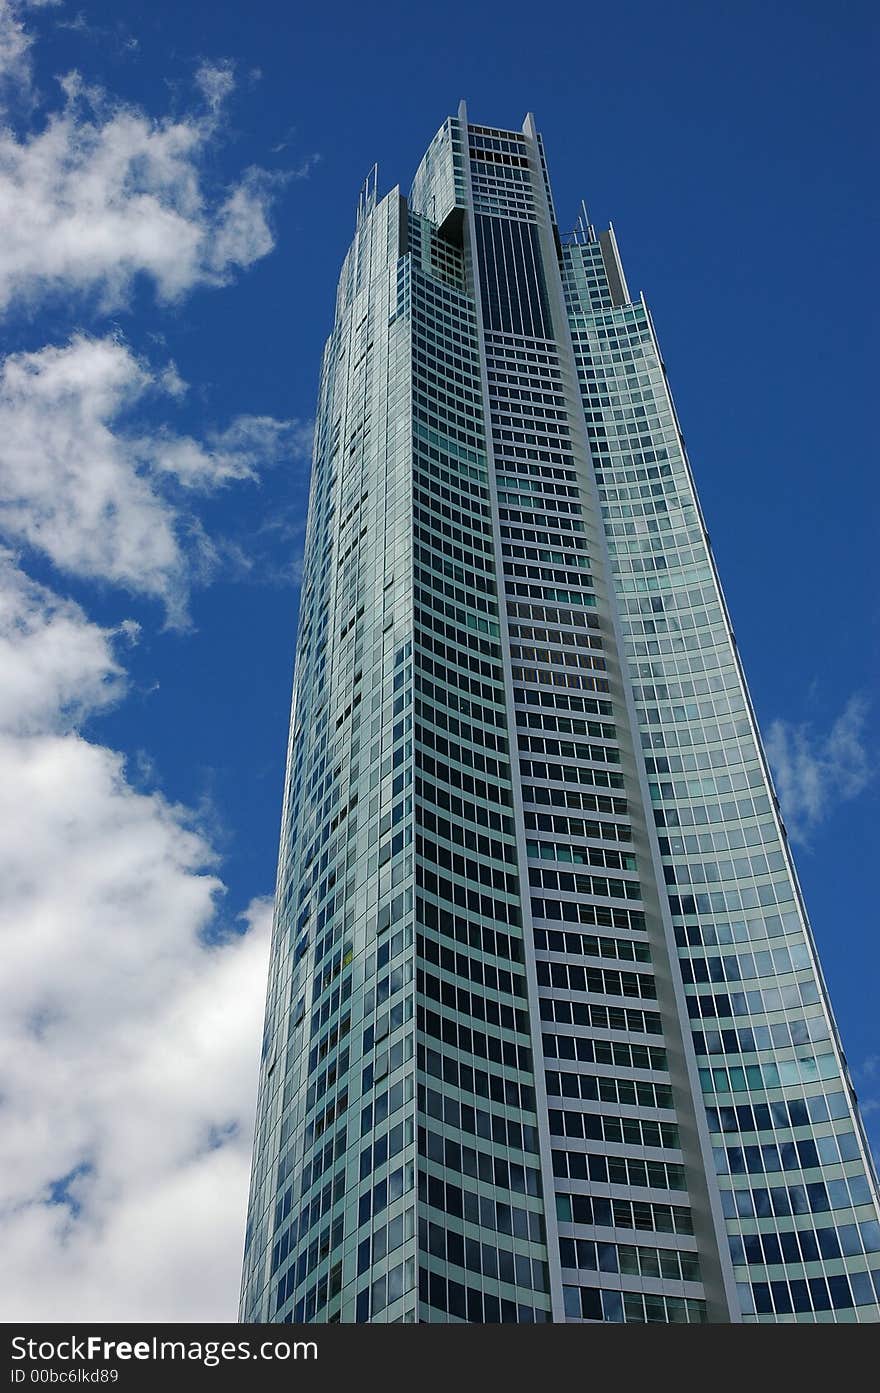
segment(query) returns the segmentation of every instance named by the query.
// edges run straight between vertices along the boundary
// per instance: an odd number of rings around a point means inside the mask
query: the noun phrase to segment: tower
[[[380,200],[375,169],[363,188],[321,373],[242,1298],[242,1319],[272,1321],[876,1321],[880,1257],[877,1188],[647,306],[629,295],[613,231],[559,234],[541,139],[530,116],[520,133],[472,125],[463,105],[431,142],[405,200],[397,188]]]

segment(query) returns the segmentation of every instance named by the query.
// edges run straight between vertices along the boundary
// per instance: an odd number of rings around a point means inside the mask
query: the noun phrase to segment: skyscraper
[[[520,133],[470,124],[463,105],[431,141],[406,200],[397,189],[379,199],[375,170],[363,189],[321,372],[241,1313],[246,1321],[877,1321],[880,1233],[877,1187],[647,307],[629,294],[613,231],[559,234],[541,139],[530,116]]]

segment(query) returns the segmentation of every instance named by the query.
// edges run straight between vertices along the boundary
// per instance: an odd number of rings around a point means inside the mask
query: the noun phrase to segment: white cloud
[[[0,0],[0,83],[6,86],[19,87],[28,87],[30,83],[30,56],[29,52],[32,42],[19,16],[21,6],[14,6],[7,0]]]
[[[189,386],[180,375],[175,363],[171,360],[159,374],[159,382],[162,388],[168,395],[177,400],[182,400],[185,396]]]
[[[7,1320],[234,1320],[242,1246],[267,948],[268,905],[253,903],[244,935],[218,933],[222,888],[211,847],[187,810],[130,786],[121,755],[86,741],[71,727],[71,713],[102,706],[120,694],[122,678],[111,635],[90,623],[81,611],[25,579],[6,556],[0,578],[5,590],[0,629],[4,667],[14,675],[0,708],[0,823],[5,828],[0,851],[0,1059],[3,1081],[0,1109],[0,1305]]]
[[[218,210],[206,263],[221,284],[226,279],[231,266],[248,266],[271,251],[275,243],[266,217],[273,187],[277,186],[280,178],[255,167],[246,172],[242,180],[230,193]]]
[[[854,694],[826,735],[817,733],[809,723],[795,724],[778,719],[770,724],[765,742],[788,831],[794,840],[807,841],[811,833],[841,803],[855,798],[867,787],[874,775],[874,762],[865,744],[865,733],[869,704],[864,695]]]
[[[0,1305],[9,1321],[230,1321],[236,1316],[268,949],[270,902],[254,900],[235,929],[205,819],[156,793],[148,755],[132,760],[83,736],[84,722],[125,697],[124,651],[140,633],[133,619],[108,629],[21,571],[16,554],[0,545],[0,976]],[[197,436],[179,431],[165,417],[188,392],[175,363],[155,367],[115,338],[78,336],[0,360],[0,533],[24,555],[35,548],[59,571],[163,600],[172,622],[185,622],[188,586],[216,563],[226,544],[208,537],[192,505],[193,495],[254,478],[280,454],[305,452],[307,427],[250,414]],[[161,301],[174,301],[198,285],[220,285],[271,250],[272,178],[255,169],[218,190],[205,173],[220,137],[220,111],[234,84],[231,64],[202,65],[197,111],[160,120],[87,87],[75,73],[61,79],[62,105],[26,132],[0,125],[0,310],[38,308],[54,297],[86,296],[102,310],[125,304],[137,278],[147,277]],[[35,111],[25,10],[54,0],[0,0],[0,77],[26,117]]]
[[[6,357],[0,372],[0,525],[9,537],[40,549],[64,572],[106,580],[165,599],[176,612],[181,609],[185,578],[174,511],[140,472],[130,444],[112,429],[116,418],[148,390],[151,374],[125,346],[110,339],[94,340],[77,336],[69,345]]]
[[[16,566],[10,554],[0,549],[0,669],[4,673],[0,689],[0,730],[19,734],[47,728],[47,722],[59,729],[76,723],[84,714],[112,704],[124,694],[125,676],[112,651],[112,634],[87,621],[81,609],[29,580]],[[137,627],[126,621],[125,634],[136,638]]]
[[[298,455],[302,454],[307,433],[290,423],[269,417],[241,416],[223,431],[207,433],[205,445],[189,437],[158,437],[146,446],[155,469],[172,473],[186,487],[196,489],[215,488],[229,481],[243,479],[257,479],[261,466],[291,450]]]
[[[230,65],[202,65],[197,79],[209,112],[154,119],[141,109],[116,102],[71,74],[61,81],[63,103],[40,128],[20,135],[9,127],[0,129],[0,311],[15,301],[29,303],[49,293],[96,293],[104,310],[125,304],[136,276],[147,275],[163,301],[173,301],[200,284],[222,284],[273,249],[269,212],[277,177],[252,169],[227,189],[208,190],[203,174],[204,157],[218,141],[220,107],[234,84]],[[27,73],[29,39],[12,10],[0,0],[0,57],[10,77]]]
[[[196,522],[171,502],[165,488],[171,476],[188,490],[210,491],[237,479],[255,479],[260,468],[285,453],[303,450],[303,428],[267,417],[241,416],[222,432],[208,433],[204,443],[161,426],[145,431],[142,422],[129,420],[135,407],[159,393],[179,399],[185,388],[173,365],[157,373],[114,338],[92,339],[78,334],[67,345],[11,355],[0,363],[0,527],[10,539],[42,550],[62,572],[99,579],[164,600],[172,623],[184,623],[190,571],[202,535]]]
[[[200,65],[195,76],[196,83],[211,110],[216,113],[235,88],[234,66],[230,60],[220,61],[206,62]]]

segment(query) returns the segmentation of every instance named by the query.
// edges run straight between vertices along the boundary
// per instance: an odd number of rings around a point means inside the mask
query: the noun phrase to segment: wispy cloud
[[[811,723],[796,724],[779,719],[771,723],[765,741],[788,831],[793,839],[807,844],[812,832],[842,803],[857,797],[869,785],[876,771],[876,761],[866,742],[866,726],[871,703],[858,692],[852,696],[827,733],[818,732]]]
[[[101,44],[105,53],[109,51],[115,58],[132,57],[138,54],[140,47],[139,41],[128,29],[123,20],[117,18],[112,25],[103,25],[87,22],[84,11],[80,10],[71,18],[60,18],[55,22],[57,29],[66,31],[97,44]],[[42,0],[45,4],[63,3],[63,0]]]
[[[202,443],[190,437],[162,434],[141,443],[141,452],[154,469],[172,474],[186,488],[208,492],[234,480],[256,480],[262,468],[284,457],[304,458],[303,436],[306,429],[298,423],[274,418],[242,415],[221,431],[209,431]]]
[[[3,1125],[0,1129],[0,1232],[5,1258],[0,1279],[0,1304],[9,1320],[234,1319],[245,1208],[270,909],[264,900],[252,903],[236,933],[224,919],[215,852],[201,822],[190,811],[132,783],[119,753],[81,738],[76,723],[124,695],[125,677],[117,650],[132,633],[100,629],[81,610],[25,578],[8,554],[0,558],[0,655],[5,677],[0,693],[0,823],[0,930],[4,967],[0,989],[0,1056],[3,1062]]]
[[[0,667],[4,675],[0,688],[0,729],[19,734],[52,728],[59,732],[75,726],[82,717],[115,703],[123,696],[126,684],[124,672],[114,654],[114,638],[118,636],[130,643],[137,640],[138,626],[129,621],[112,632],[89,622],[81,608],[30,580],[18,567],[11,552],[0,547]]]
[[[223,429],[208,429],[201,440],[162,424],[146,427],[135,409],[162,396],[178,402],[185,388],[172,364],[157,371],[118,339],[76,335],[66,344],[0,359],[0,527],[9,539],[41,550],[62,572],[108,582],[163,600],[172,624],[185,623],[188,592],[196,565],[204,576],[205,546],[193,551],[186,541],[203,537],[185,494],[213,492],[237,480],[256,480],[260,470],[278,459],[302,454],[308,427],[263,416],[239,416]],[[168,491],[171,484],[178,486],[175,499]]]
[[[220,423],[177,425],[188,389],[154,328],[149,361],[114,332],[81,333],[0,358],[0,560],[0,952],[0,1066],[3,1076],[0,1136],[0,1307],[8,1320],[234,1320],[243,1239],[271,903],[256,897],[241,915],[225,907],[216,827],[209,806],[194,811],[162,796],[148,753],[127,758],[83,731],[130,692],[125,658],[141,633],[134,619],[100,626],[81,607],[24,574],[21,558],[48,558],[58,582],[68,575],[162,601],[171,622],[185,623],[188,591],[233,556],[234,544],[208,534],[203,517],[213,495],[239,481],[256,482],[275,461],[305,455],[310,426],[244,411]],[[0,125],[0,314],[77,306],[104,312],[125,305],[137,280],[150,284],[158,301],[171,304],[198,286],[221,286],[272,249],[270,210],[279,180],[258,170],[240,172],[221,188],[208,176],[234,79],[231,64],[202,64],[188,113],[158,118],[67,75],[55,110],[45,113],[34,90],[26,12],[52,0],[0,0],[0,75],[17,118]]]
[[[211,62],[203,62],[196,71],[195,81],[211,111],[216,113],[231,94],[235,86],[234,64],[230,60],[215,61]]]
[[[175,301],[199,285],[221,285],[269,253],[274,245],[269,210],[285,176],[251,168],[225,189],[210,186],[205,174],[205,155],[222,137],[221,112],[235,82],[231,64],[201,65],[196,80],[202,99],[198,109],[179,117],[154,118],[139,108],[116,101],[71,73],[61,80],[62,103],[39,129],[19,134],[9,127],[0,130],[0,309],[52,295],[95,295],[104,310],[125,305],[136,277],[148,276],[162,301]],[[9,80],[27,78],[30,40],[9,4],[0,0],[0,59]]]
[[[25,28],[21,15],[24,5],[13,4],[11,0],[0,0],[0,97],[12,90],[30,90],[31,70],[30,52],[33,40]]]

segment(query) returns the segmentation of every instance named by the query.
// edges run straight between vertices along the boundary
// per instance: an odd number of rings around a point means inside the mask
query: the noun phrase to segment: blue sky
[[[382,187],[407,183],[434,131],[464,96],[473,120],[516,127],[532,109],[545,138],[559,217],[572,225],[583,196],[597,226],[614,221],[631,289],[644,291],[654,314],[751,689],[797,840],[798,864],[839,1024],[875,1141],[880,1120],[880,1046],[873,1003],[880,959],[872,881],[877,819],[877,598],[867,570],[877,528],[873,371],[876,9],[866,3],[623,4],[559,9],[539,28],[534,7],[478,1],[455,12],[395,4],[303,7],[271,2],[0,3],[0,65],[6,129],[0,141],[0,305],[4,378],[0,406],[0,542],[8,590],[0,635],[10,668],[6,796],[20,827],[0,914],[14,945],[17,1016],[0,1046],[19,1049],[9,1172],[19,1216],[8,1237],[19,1269],[11,1316],[157,1316],[230,1317],[234,1312],[265,955],[266,901],[273,887],[307,482],[307,437],[339,264],[351,235],[358,185],[377,159]],[[170,1041],[192,1065],[169,1099],[148,1025],[160,992]],[[145,1117],[159,1118],[165,1141],[136,1187],[130,1176]],[[102,997],[122,1003],[99,1031],[82,963],[98,952]],[[29,1085],[66,1044],[80,1071],[44,1094]],[[125,1241],[147,1223],[157,1238],[135,1272]],[[63,1119],[50,1143],[25,1100],[34,1096]],[[195,1273],[213,1273],[194,1298]]]

